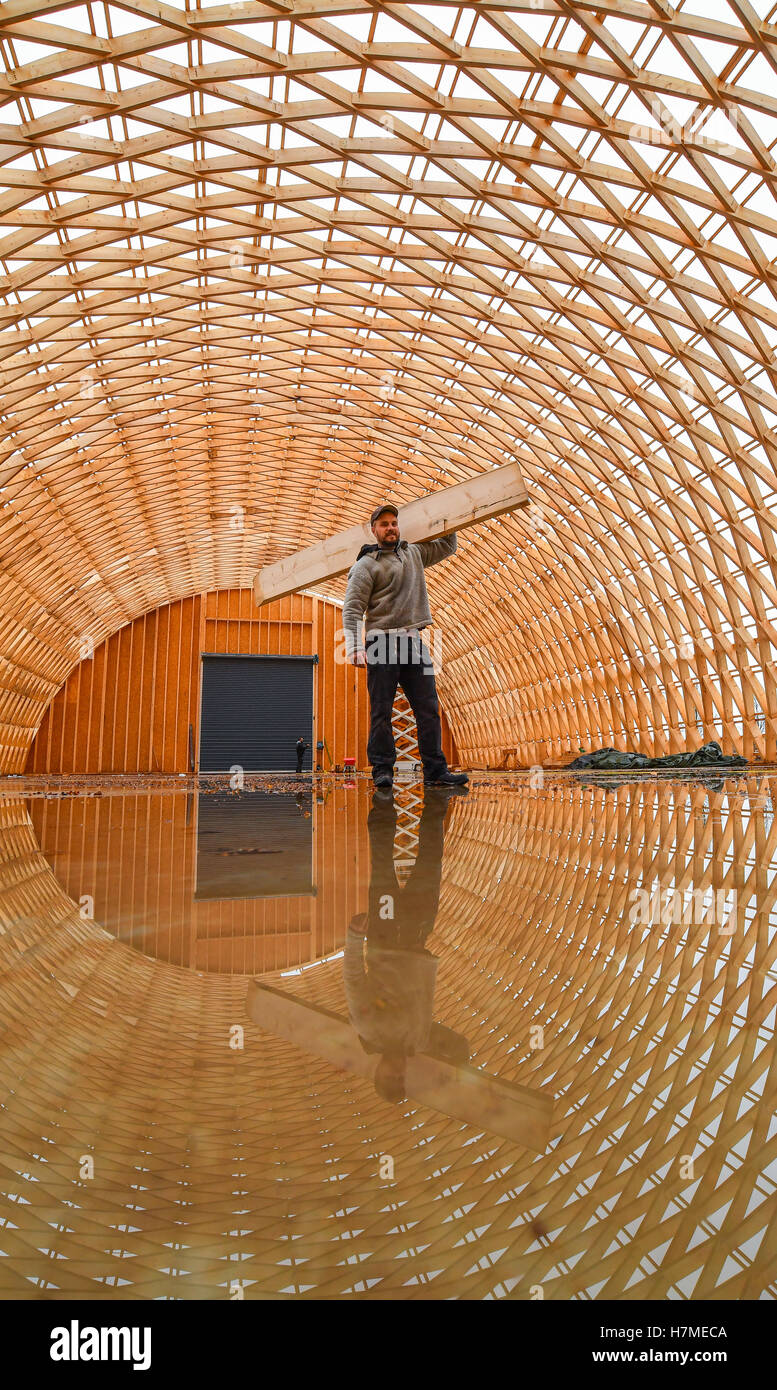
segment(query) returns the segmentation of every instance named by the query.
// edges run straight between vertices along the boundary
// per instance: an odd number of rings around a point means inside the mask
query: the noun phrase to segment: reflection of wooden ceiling
[[[145,610],[198,590],[249,586],[258,568],[365,517],[378,497],[403,501],[517,456],[536,507],[463,536],[459,557],[434,575],[434,604],[448,644],[445,694],[459,744],[481,756],[519,742],[530,759],[617,737],[672,750],[695,738],[697,710],[706,735],[775,754],[774,427],[777,66],[772,32],[749,5],[731,0],[720,20],[637,0],[447,6],[289,0],[218,6],[145,3],[19,4],[0,5],[0,424],[3,767],[17,769],[43,710],[89,640],[97,641]]]
[[[135,952],[80,914],[45,865],[22,800],[1,803],[0,923],[2,1152],[0,1166],[0,1292],[9,1295],[107,1296],[223,1298],[228,1277],[244,1279],[246,1298],[306,1291],[311,1297],[533,1297],[538,1284],[546,1297],[746,1299],[777,1296],[773,1240],[775,936],[771,928],[777,885],[765,868],[777,851],[774,791],[753,776],[726,794],[697,786],[633,784],[614,793],[572,783],[473,794],[453,807],[446,835],[440,910],[430,945],[439,958],[434,1017],[469,1038],[475,1063],[495,1075],[556,1093],[551,1147],[540,1157],[422,1106],[407,1115],[381,1101],[371,1085],[252,1027],[246,1011],[247,978],[186,970]],[[733,908],[730,936],[706,925],[630,923],[631,892],[656,878],[664,889],[721,891]],[[319,1006],[345,1014],[341,958],[270,982]],[[379,1177],[379,1155],[395,1158],[395,1182]],[[77,1180],[84,1153],[94,1156],[95,1178]],[[234,1024],[247,1028],[242,1052],[228,1046]]]

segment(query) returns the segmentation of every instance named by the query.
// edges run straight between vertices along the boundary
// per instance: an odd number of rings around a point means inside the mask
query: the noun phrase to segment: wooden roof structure
[[[705,0],[702,14],[664,0],[474,0],[465,6],[320,0],[255,0],[225,5],[176,0],[10,0],[0,6],[0,689],[0,771],[18,771],[45,707],[87,647],[150,608],[193,592],[250,585],[257,571],[368,515],[377,498],[403,502],[500,464],[518,461],[534,506],[468,531],[455,560],[434,575],[433,607],[448,646],[441,690],[460,750],[473,761],[497,758],[510,745],[532,762],[603,742],[637,743],[648,752],[679,751],[700,732],[751,755],[775,756],[775,494],[777,29],[765,0]]]

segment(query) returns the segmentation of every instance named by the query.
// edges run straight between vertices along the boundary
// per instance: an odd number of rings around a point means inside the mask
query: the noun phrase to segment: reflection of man
[[[439,900],[447,795],[441,803],[436,796],[427,798],[420,821],[417,859],[403,889],[397,881],[393,853],[397,814],[392,793],[378,793],[368,818],[371,859],[368,912],[353,918],[348,928],[344,957],[346,997],[352,1022],[367,1053],[381,1052],[374,1078],[377,1091],[385,1099],[395,1102],[405,1099],[405,1058],[421,1051],[454,1062],[467,1062],[470,1054],[467,1038],[433,1021],[433,1001],[438,960],[424,945],[434,926]]]
[[[354,665],[366,667],[371,720],[367,751],[376,786],[391,787],[396,751],[392,728],[392,712],[398,684],[409,701],[416,721],[419,750],[427,785],[464,785],[468,775],[450,773],[442,750],[440,714],[433,665],[420,631],[432,622],[424,569],[455,554],[457,546],[456,533],[416,544],[400,540],[397,507],[390,503],[373,510],[370,524],[377,543],[363,546],[349,572],[343,610],[343,626],[348,656]],[[366,613],[367,647],[362,644],[361,626]]]
[[[301,736],[297,741],[296,745],[297,763],[296,773],[301,773],[305,752],[311,745],[305,741],[304,736]]]

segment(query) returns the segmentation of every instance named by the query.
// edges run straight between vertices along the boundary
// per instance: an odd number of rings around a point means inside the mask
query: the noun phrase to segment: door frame
[[[299,654],[227,652],[207,652],[201,651],[199,665],[199,693],[195,769],[195,776],[229,776],[229,771],[201,773],[201,741],[204,688],[204,658],[237,658],[255,661],[269,660],[298,661],[311,663],[313,668],[312,677],[312,728],[311,741],[312,769],[315,774],[315,759],[318,723],[318,679],[319,653]],[[244,769],[245,773],[268,775],[286,776],[290,773],[276,772],[260,769]]]

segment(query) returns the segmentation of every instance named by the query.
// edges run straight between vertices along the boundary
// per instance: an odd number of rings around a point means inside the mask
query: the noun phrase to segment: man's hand
[[[351,657],[351,664],[361,667],[366,665],[366,652],[362,650],[360,651],[355,651]]]

